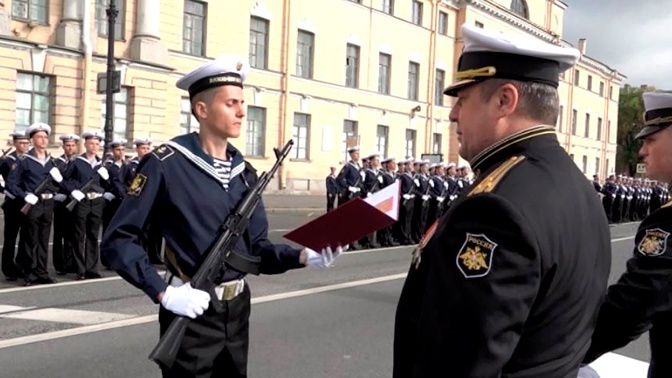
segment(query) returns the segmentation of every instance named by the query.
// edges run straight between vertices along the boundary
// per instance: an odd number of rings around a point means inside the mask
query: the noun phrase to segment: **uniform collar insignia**
[[[497,142],[484,150],[470,161],[470,165],[473,171],[483,171],[480,166],[485,162],[496,154],[509,147],[525,140],[543,135],[551,134],[555,134],[555,129],[553,126],[539,125],[514,134]]]

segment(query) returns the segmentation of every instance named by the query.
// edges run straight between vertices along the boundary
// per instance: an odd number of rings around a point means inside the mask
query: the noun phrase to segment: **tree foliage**
[[[655,90],[655,88],[646,86],[634,87],[627,85],[620,89],[618,115],[617,153],[616,174],[625,174],[631,176],[635,176],[637,163],[639,162],[638,151],[640,147],[640,142],[635,139],[636,134],[640,131],[643,126],[643,120],[644,106],[642,98],[643,93]]]

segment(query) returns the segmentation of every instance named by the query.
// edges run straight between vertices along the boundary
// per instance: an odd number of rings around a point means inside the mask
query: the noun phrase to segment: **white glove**
[[[423,195],[422,198],[423,201],[427,201],[430,197],[429,195]]]
[[[409,194],[404,194],[402,195],[404,199],[410,199],[413,197]]]
[[[420,186],[420,183],[418,179],[414,179],[413,182],[414,182],[416,186]]]
[[[321,253],[318,253],[313,250],[309,248],[304,248],[307,255],[306,266],[316,268],[331,268],[334,262],[338,256],[342,253],[343,249],[340,245],[333,252],[331,247],[327,247],[321,250]]]
[[[350,186],[349,188],[348,188],[350,192],[357,193],[361,191],[361,189],[357,187]]]
[[[71,192],[71,196],[76,200],[79,202],[85,198],[85,196],[81,191],[76,189]]]
[[[366,194],[367,198],[371,196],[372,194],[373,193],[369,192]]]
[[[383,181],[383,177],[382,176],[378,176],[378,180],[380,184],[381,183],[382,185]]]
[[[109,178],[109,174],[106,168],[104,167],[100,167],[97,171],[101,178],[102,178],[107,181]]]
[[[27,193],[25,197],[24,198],[25,202],[26,202],[31,205],[35,205],[37,203],[38,199],[39,198],[35,195],[31,193]]]
[[[178,315],[187,317],[194,319],[203,314],[205,310],[209,307],[210,295],[206,292],[201,290],[193,289],[190,283],[187,283],[178,287],[168,286],[162,297],[161,304],[168,310]]]
[[[429,184],[433,189],[435,185],[435,184],[433,180],[431,180],[430,179]]]
[[[115,199],[116,198],[113,194],[109,192],[105,192],[103,195],[103,198],[108,201],[111,201]]]
[[[446,199],[443,197],[437,197],[437,201],[440,203],[441,203]]]
[[[577,378],[600,378],[599,374],[593,369],[589,366],[580,367]]]
[[[62,182],[63,178],[58,168],[54,167],[49,172],[49,173],[53,179],[55,181],[58,183]]]
[[[61,202],[65,201],[67,198],[67,196],[61,193],[54,195],[54,201]]]

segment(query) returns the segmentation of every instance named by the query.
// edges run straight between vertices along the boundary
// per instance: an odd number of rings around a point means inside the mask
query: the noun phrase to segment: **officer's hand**
[[[584,366],[579,369],[579,370],[577,378],[600,378],[599,374],[593,369],[589,366]]]
[[[103,198],[108,201],[111,201],[115,199],[116,198],[113,194],[109,192],[105,192],[103,195]]]
[[[331,247],[327,247],[321,250],[321,254],[309,248],[304,249],[306,255],[305,261],[305,265],[309,267],[320,268],[331,268],[337,257],[342,253],[343,249],[340,245],[339,247],[332,251]]]
[[[71,196],[76,200],[79,202],[84,199],[85,195],[79,190],[76,189],[71,192]]]
[[[206,292],[201,290],[193,289],[190,283],[187,283],[178,287],[168,286],[161,299],[161,304],[168,310],[178,315],[188,317],[193,319],[203,314],[205,310],[209,307],[210,295]]]
[[[58,183],[62,182],[63,178],[59,169],[55,167],[49,171],[49,173],[53,179],[55,181]]]
[[[24,198],[25,202],[26,202],[31,205],[35,205],[37,203],[38,199],[39,198],[35,195],[31,193],[28,193]]]
[[[100,167],[97,171],[101,178],[105,179],[103,180],[108,180],[109,178],[109,174],[106,168],[104,167]]]

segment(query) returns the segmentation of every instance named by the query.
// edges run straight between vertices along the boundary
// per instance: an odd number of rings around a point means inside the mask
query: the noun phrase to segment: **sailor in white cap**
[[[103,162],[103,166],[107,169],[110,177],[109,191],[104,192],[103,197],[106,201],[103,212],[102,223],[102,227],[103,233],[105,233],[113,216],[116,212],[120,204],[126,193],[126,188],[123,182],[122,174],[125,170],[127,164],[124,158],[127,141],[126,139],[121,138],[113,140],[110,144],[112,154]],[[106,268],[110,267],[103,255],[101,255],[101,264]]]
[[[411,234],[411,226],[413,215],[415,185],[413,179],[413,157],[406,156],[404,159],[399,159],[398,166],[397,178],[400,182],[400,200],[399,217],[394,230],[394,237],[400,245],[409,245],[414,244]]]
[[[110,183],[108,170],[103,166],[103,160],[97,155],[105,136],[101,131],[91,130],[83,133],[81,137],[84,141],[85,152],[70,162],[64,175],[65,179],[63,185],[69,195],[77,203],[72,212],[74,219],[74,230],[73,237],[76,242],[73,246],[73,267],[77,280],[101,278],[103,276],[98,272],[99,254],[98,237],[100,230],[105,202],[103,196],[105,192],[109,192]]]
[[[336,178],[336,167],[331,165],[330,169],[330,173],[325,179],[327,202],[327,213],[333,210],[335,206],[336,199],[340,191],[340,187]]]
[[[131,159],[125,167],[121,174],[122,174],[122,181],[127,189],[131,184],[131,182],[135,176],[138,166],[141,160],[146,154],[150,152],[152,142],[150,138],[143,138],[135,138],[133,142],[135,146],[136,152],[136,156]]]
[[[363,195],[370,196],[380,190],[383,184],[383,179],[382,174],[379,169],[380,167],[380,155],[378,152],[374,152],[365,157],[368,161],[368,166],[364,169],[363,190]],[[367,248],[380,248],[381,246],[378,240],[375,232],[360,240],[361,245]]]
[[[343,205],[352,199],[362,195],[363,182],[363,178],[360,173],[363,168],[359,165],[360,155],[360,146],[349,146],[346,150],[351,160],[345,163],[337,177],[341,190],[338,200],[338,206]],[[350,243],[350,249],[355,250],[361,248],[358,243]]]
[[[62,182],[63,178],[47,150],[51,128],[47,123],[38,122],[33,124],[26,129],[25,135],[30,138],[33,148],[20,158],[12,167],[7,179],[7,191],[17,198],[23,199],[25,206],[22,210],[26,216],[23,223],[21,241],[24,245],[23,253],[16,259],[21,268],[26,287],[35,283],[44,284],[49,284],[57,282],[49,274],[47,269],[49,240],[53,215],[53,198],[57,190],[56,184]]]
[[[669,282],[672,275],[672,239],[672,202],[668,202],[650,214],[640,224],[635,237],[632,256],[627,263],[627,270],[616,283],[609,287],[607,295],[600,310],[595,330],[584,363],[590,363],[605,353],[623,347],[648,330],[651,347],[651,355],[648,376],[652,378],[672,377],[672,363],[666,353],[669,349],[669,341],[672,336],[669,325],[672,320],[672,303],[668,298],[672,298],[672,287]],[[648,92],[643,94],[645,111],[644,116],[644,126],[637,136],[642,142],[639,154],[646,168],[646,177],[672,184],[672,99],[672,93]]]
[[[20,210],[24,203],[23,198],[15,198],[12,194],[8,192],[4,186],[0,186],[0,191],[5,193],[5,198],[2,207],[4,215],[4,244],[2,256],[2,271],[8,281],[15,281],[22,275],[15,262],[16,246],[23,217]],[[3,185],[6,185],[8,175],[12,167],[24,154],[28,152],[30,145],[29,139],[24,131],[17,131],[11,133],[12,145],[8,150],[2,152],[2,156],[0,159],[0,175],[2,178]],[[18,254],[21,255],[24,250],[24,243],[19,240],[19,247]]]
[[[103,238],[102,250],[111,268],[157,303],[161,303],[159,321],[162,335],[177,315],[191,318],[174,363],[162,370],[164,377],[222,376],[231,377],[247,377],[251,292],[245,278],[247,272],[277,273],[308,266],[321,269],[330,267],[342,249],[317,251],[271,243],[268,239],[268,221],[262,205],[250,216],[244,240],[240,240],[233,254],[240,257],[235,269],[223,269],[215,280],[212,296],[201,287],[193,288],[191,281],[221,230],[223,223],[257,181],[256,171],[244,158],[242,152],[233,146],[233,139],[239,138],[246,111],[243,84],[248,75],[249,66],[247,57],[225,56],[211,61],[187,74],[177,82],[177,87],[189,92],[193,114],[199,122],[199,131],[178,136],[143,157],[124,199]],[[147,224],[155,224],[165,238],[166,274],[163,278],[148,260],[141,242]],[[260,264],[254,263],[253,256],[262,259]]]
[[[580,55],[579,51],[545,42],[531,35],[512,35],[463,24],[459,36],[465,43],[458,62],[455,82],[443,92],[457,98],[449,117],[456,125],[460,156],[469,162],[478,179],[453,204],[447,214],[430,227],[413,254],[411,268],[397,308],[394,347],[394,377],[431,376],[440,370],[445,376],[468,377],[524,376],[547,377],[576,377],[583,353],[589,343],[594,318],[604,295],[610,267],[610,232],[598,198],[580,170],[558,142],[555,127],[559,111],[558,88],[560,73],[575,65]]]

